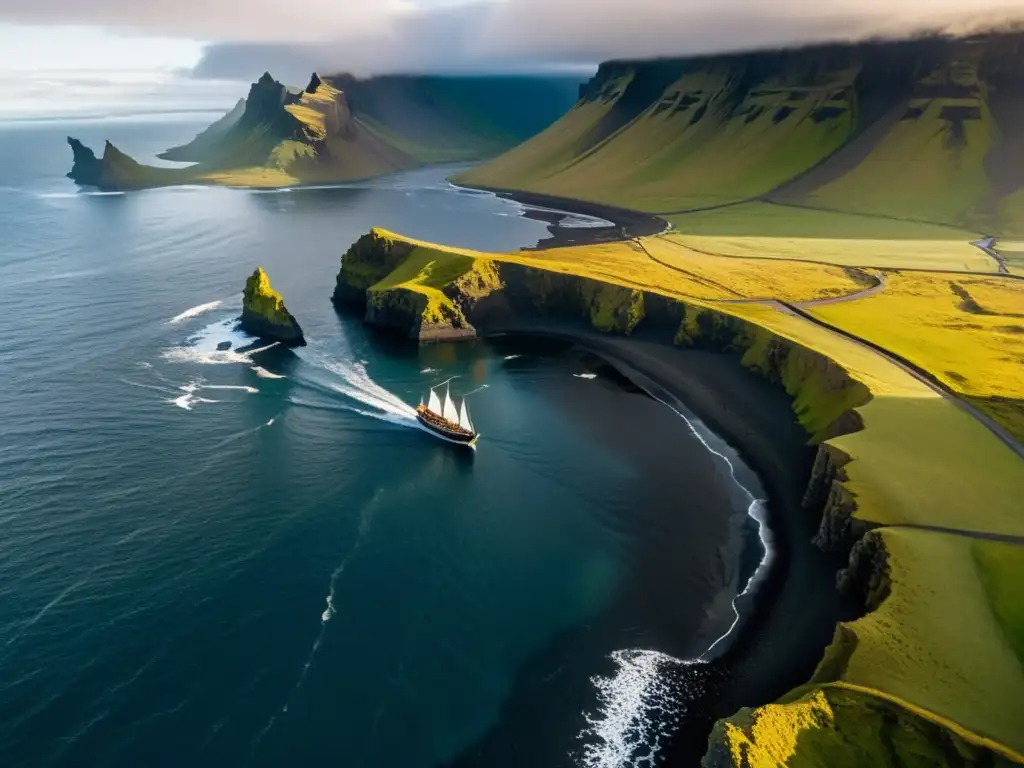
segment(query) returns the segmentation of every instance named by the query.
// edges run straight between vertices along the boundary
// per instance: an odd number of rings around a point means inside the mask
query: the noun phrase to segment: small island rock
[[[306,343],[300,326],[286,308],[282,298],[272,287],[269,278],[261,266],[247,280],[243,295],[243,310],[240,320],[241,330],[260,338],[279,342],[289,347],[302,346]]]
[[[217,344],[217,351],[226,351],[231,349],[232,343],[231,341],[224,341]]]

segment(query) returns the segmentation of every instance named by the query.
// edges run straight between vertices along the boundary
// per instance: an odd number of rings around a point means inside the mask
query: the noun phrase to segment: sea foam
[[[198,305],[190,308],[172,318],[168,322],[171,324],[177,324],[219,307],[223,302],[218,300]]]

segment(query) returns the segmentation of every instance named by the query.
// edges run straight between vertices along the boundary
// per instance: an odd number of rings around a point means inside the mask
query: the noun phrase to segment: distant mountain
[[[837,210],[959,225],[996,233],[1024,233],[1024,34],[992,34],[968,38],[932,38],[662,60],[608,62],[581,91],[577,105],[549,129],[494,161],[460,176],[466,183],[581,198],[659,213],[672,213],[759,199]]]
[[[196,163],[182,170],[125,164],[123,155],[110,144],[99,161],[89,149],[73,142],[75,164],[69,176],[77,182],[112,189],[134,188],[183,183],[204,183],[249,186],[275,186],[318,181],[337,181],[367,178],[432,163],[477,160],[496,155],[535,134],[557,119],[574,101],[580,80],[557,77],[463,77],[392,76],[362,80],[346,75],[322,78],[315,73],[304,90],[289,89],[266,72],[251,88],[246,99],[187,144],[164,151],[162,159]]]

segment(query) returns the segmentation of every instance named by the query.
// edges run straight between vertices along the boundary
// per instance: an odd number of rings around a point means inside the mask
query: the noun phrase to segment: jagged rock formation
[[[92,150],[84,145],[78,140],[69,136],[67,141],[73,152],[73,166],[67,176],[80,185],[93,186],[102,186],[103,176],[103,165]]]
[[[305,182],[339,181],[372,177],[434,162],[479,159],[495,155],[546,126],[571,104],[570,87],[574,82],[563,78],[491,78],[391,77],[362,80],[346,75],[330,77],[313,74],[305,90],[290,89],[267,73],[251,86],[247,98],[186,145],[167,150],[161,158],[197,163],[186,169],[170,169],[124,164],[119,173],[89,173],[87,163],[71,177],[111,190],[185,183],[205,183],[244,186],[282,186]]]
[[[243,294],[243,309],[240,321],[240,328],[245,332],[263,339],[279,342],[289,347],[304,346],[306,343],[300,326],[284,305],[283,299],[272,287],[269,278],[262,267],[258,267],[247,280]]]
[[[158,168],[141,165],[107,141],[101,158],[97,159],[94,152],[72,136],[67,139],[73,153],[73,167],[67,176],[79,184],[85,186],[92,186],[107,190],[119,190],[136,189],[163,185],[169,183],[177,183],[178,172],[172,169]]]

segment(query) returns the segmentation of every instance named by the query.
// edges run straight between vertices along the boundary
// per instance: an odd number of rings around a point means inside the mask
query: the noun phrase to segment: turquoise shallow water
[[[141,159],[191,136],[201,125],[183,120],[0,125],[0,571],[0,764],[45,766],[274,765],[321,762],[350,766],[474,765],[473,745],[488,737],[509,740],[508,765],[522,765],[524,751],[540,765],[621,765],[650,750],[686,699],[685,687],[658,682],[664,666],[697,654],[732,624],[731,601],[750,573],[742,551],[749,498],[686,421],[565,345],[523,341],[420,348],[366,331],[357,317],[337,315],[329,300],[342,251],[373,225],[469,248],[508,249],[532,244],[548,232],[513,203],[453,189],[438,168],[340,188],[266,192],[180,188],[116,195],[83,194],[63,177],[70,159],[65,133],[98,148],[106,136]],[[216,342],[233,337],[242,283],[262,263],[311,341],[298,352],[217,353]],[[483,441],[471,459],[415,429],[410,410],[429,385],[452,377],[453,394],[467,395]],[[638,716],[629,689],[664,703],[664,713]]]

